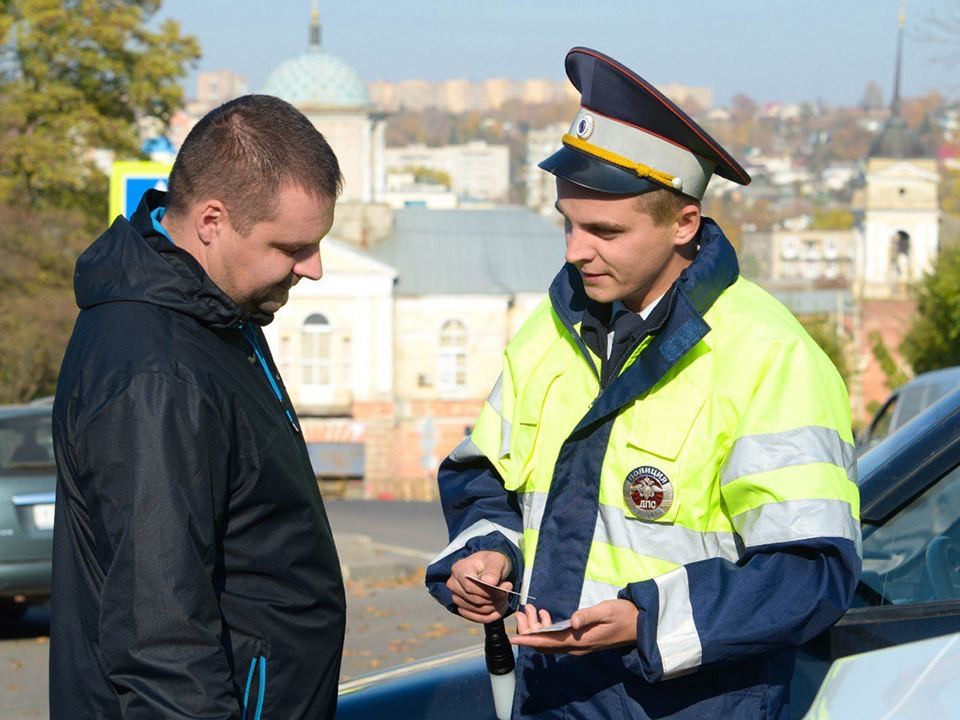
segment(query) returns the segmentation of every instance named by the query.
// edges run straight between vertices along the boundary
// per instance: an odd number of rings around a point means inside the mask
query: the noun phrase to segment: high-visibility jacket
[[[426,569],[430,592],[455,613],[446,581],[453,563],[478,550],[498,550],[511,558],[515,582],[556,620],[607,599],[626,598],[639,607],[637,647],[577,655],[546,656],[521,647],[514,717],[782,718],[796,646],[827,629],[848,608],[860,571],[859,508],[849,402],[842,380],[827,357],[781,304],[755,285],[739,277],[735,253],[718,227],[704,218],[699,253],[661,302],[668,303],[660,325],[638,343],[620,374],[601,389],[598,358],[579,334],[586,300],[579,274],[569,265],[556,277],[548,296],[506,348],[503,371],[471,433],[440,467],[440,491],[452,541]]]

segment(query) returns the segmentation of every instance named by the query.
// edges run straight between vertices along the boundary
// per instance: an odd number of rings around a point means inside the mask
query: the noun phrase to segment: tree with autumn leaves
[[[76,313],[72,290],[73,265],[79,252],[102,231],[108,205],[108,179],[93,161],[96,153],[106,151],[123,160],[141,157],[137,125],[143,118],[157,118],[165,125],[183,102],[180,81],[201,53],[196,39],[182,34],[178,23],[172,20],[150,27],[162,0],[0,0],[0,251],[5,259],[0,270],[0,402],[18,402],[53,391],[62,353]]]

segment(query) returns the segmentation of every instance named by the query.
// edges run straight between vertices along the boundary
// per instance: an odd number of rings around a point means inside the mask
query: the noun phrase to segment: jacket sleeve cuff
[[[445,584],[451,575],[452,566],[461,559],[479,551],[495,551],[504,555],[510,560],[511,570],[506,579],[512,583],[516,589],[519,585],[519,579],[523,577],[523,559],[518,544],[510,539],[502,532],[496,530],[488,534],[472,537],[455,549],[451,549],[457,544],[456,539],[436,558],[427,566],[425,580],[429,593],[433,596],[452,613],[457,614],[457,608],[453,603],[452,594]],[[518,605],[518,596],[510,594],[508,598],[508,614],[515,612]]]
[[[636,652],[628,655],[625,666],[649,683],[681,676],[695,671],[701,666],[703,653],[701,642],[694,619],[687,568],[679,567],[653,579],[629,585],[619,593],[618,597],[632,601],[638,608]],[[661,598],[670,598],[669,604],[662,603]]]
[[[633,673],[645,681],[650,683],[659,681],[663,676],[663,667],[657,642],[657,629],[660,601],[659,589],[653,579],[630,584],[618,593],[618,598],[630,601],[638,608],[636,645],[632,651],[624,655],[624,665],[628,671]]]

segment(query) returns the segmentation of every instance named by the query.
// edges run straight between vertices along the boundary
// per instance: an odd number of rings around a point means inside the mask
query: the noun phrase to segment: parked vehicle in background
[[[876,413],[858,442],[858,452],[862,453],[894,432],[913,418],[921,411],[960,386],[960,366],[931,371],[917,376],[899,388],[895,390]]]
[[[954,649],[960,630],[960,389],[956,389],[931,405],[859,458],[863,547],[863,573],[853,605],[834,627],[801,649],[791,688],[791,717],[824,718],[823,708],[863,706],[863,684],[835,682],[851,672],[846,667],[878,669],[872,676],[870,713],[863,717],[897,717],[905,694],[930,718],[955,717],[958,709],[948,701],[956,697],[960,684],[952,665],[936,664],[925,666],[941,675],[928,678],[941,694],[924,696],[921,706],[912,688],[918,678],[903,672],[920,661],[907,661],[914,655],[941,658]],[[477,649],[432,659],[356,679],[341,686],[338,720],[386,717],[415,717],[424,719],[494,719],[492,696],[478,641]],[[933,638],[942,638],[942,642],[867,657],[855,664],[845,663],[831,673],[832,683],[809,715],[805,715],[834,660]],[[949,678],[940,677],[948,666]]]
[[[17,617],[25,611],[28,603],[48,599],[50,592],[56,470],[52,444],[51,407],[48,402],[14,406],[0,406],[0,617]]]

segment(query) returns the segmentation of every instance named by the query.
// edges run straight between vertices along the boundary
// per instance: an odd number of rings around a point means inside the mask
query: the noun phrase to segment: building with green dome
[[[385,183],[384,139],[386,114],[376,111],[370,99],[366,85],[357,72],[342,59],[322,51],[319,13],[315,5],[312,13],[309,46],[305,52],[283,62],[270,73],[260,92],[285,99],[304,113],[325,137],[338,157],[344,178],[343,201],[369,203],[381,201],[384,193]]]

